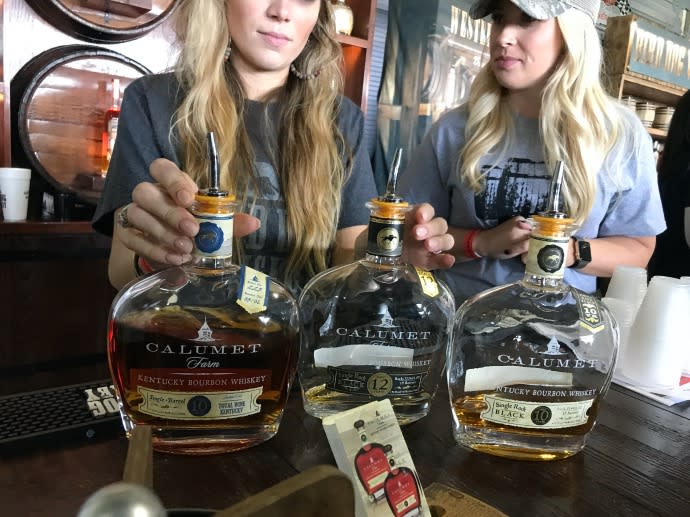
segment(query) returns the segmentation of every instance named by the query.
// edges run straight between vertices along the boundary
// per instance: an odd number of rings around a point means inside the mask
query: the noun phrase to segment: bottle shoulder
[[[222,312],[250,312],[237,303],[240,298],[253,295],[259,306],[264,305],[270,312],[274,306],[280,306],[280,311],[297,312],[297,301],[291,292],[283,283],[259,273],[259,279],[251,278],[252,270],[235,265],[216,270],[207,270],[186,266],[173,267],[162,270],[133,281],[120,291],[113,302],[111,312],[115,314],[159,307],[213,307]],[[256,312],[262,312],[259,307]]]

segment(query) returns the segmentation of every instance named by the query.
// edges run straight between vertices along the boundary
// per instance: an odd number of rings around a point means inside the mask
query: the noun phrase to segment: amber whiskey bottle
[[[575,226],[562,207],[561,185],[564,167],[560,162],[553,179],[547,211],[534,216],[525,274],[520,281],[485,291],[467,300],[458,310],[447,361],[447,376],[456,441],[461,444],[482,452],[515,459],[546,460],[565,458],[582,450],[595,424],[601,402],[609,387],[617,354],[619,337],[617,324],[606,307],[595,297],[569,286],[563,279],[570,237]]]
[[[112,304],[108,336],[108,357],[125,429],[129,433],[135,425],[146,424],[153,428],[153,447],[160,451],[185,454],[214,454],[251,447],[271,438],[277,432],[295,373],[299,347],[299,313],[296,300],[282,284],[257,271],[232,263],[233,197],[215,187],[212,180],[212,187],[199,193],[191,210],[201,226],[195,241],[194,260],[188,265],[166,269],[133,282],[121,291]]]

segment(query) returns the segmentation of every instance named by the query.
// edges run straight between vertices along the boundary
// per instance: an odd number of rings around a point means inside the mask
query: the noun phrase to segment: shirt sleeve
[[[179,165],[177,158],[169,137],[172,112],[170,108],[170,82],[154,76],[148,76],[132,82],[125,90],[118,125],[118,131],[102,195],[92,220],[92,226],[96,231],[111,236],[113,232],[113,214],[115,210],[130,202],[134,186],[145,181],[153,181],[149,173],[149,167],[152,161],[162,157],[167,158]],[[156,114],[155,121],[152,113]]]
[[[636,118],[632,120],[627,145],[623,147],[622,175],[618,180],[619,186],[617,194],[612,198],[607,212],[600,225],[598,236],[655,236],[667,229],[659,192],[657,175],[651,139],[642,125]]]
[[[343,98],[338,119],[339,128],[352,152],[352,167],[349,176],[344,184],[341,196],[341,206],[340,219],[338,223],[338,229],[368,224],[370,212],[366,205],[369,200],[377,196],[377,192],[371,163],[364,139],[364,118],[361,110],[348,99]]]

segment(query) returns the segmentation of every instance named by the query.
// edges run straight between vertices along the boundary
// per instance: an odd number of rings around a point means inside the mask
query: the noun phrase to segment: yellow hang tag
[[[265,311],[266,309],[269,291],[269,277],[265,274],[255,270],[246,266],[242,266],[240,273],[240,289],[238,295],[237,304],[244,308],[248,313],[252,314]]]
[[[435,278],[432,273],[416,267],[415,268],[416,271],[421,283],[423,292],[428,296],[433,298],[439,295],[439,288]]]

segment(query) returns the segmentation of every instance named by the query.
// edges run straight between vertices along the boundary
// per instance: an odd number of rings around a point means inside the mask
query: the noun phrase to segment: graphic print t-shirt
[[[112,236],[114,210],[130,202],[133,189],[141,181],[154,181],[149,173],[149,165],[157,158],[167,158],[181,168],[181,159],[169,134],[175,110],[181,101],[181,90],[174,75],[169,73],[145,76],[134,81],[125,90],[119,122],[118,134],[103,192],[92,223],[96,231]],[[250,192],[248,203],[241,209],[261,219],[261,228],[243,239],[244,263],[283,281],[284,266],[290,247],[287,236],[285,202],[273,159],[268,151],[276,144],[277,104],[246,101],[245,122],[256,155],[255,166],[258,178],[257,187]],[[341,193],[341,213],[337,229],[367,224],[370,215],[365,203],[377,194],[369,157],[363,141],[364,120],[361,111],[348,99],[342,98],[337,118],[338,126],[352,152],[351,173]]]
[[[408,166],[401,176],[399,184],[402,193],[415,203],[428,202],[434,206],[437,215],[446,218],[451,227],[489,229],[517,215],[528,217],[545,209],[550,182],[550,174],[544,162],[538,120],[513,114],[513,134],[510,147],[481,159],[480,169],[486,176],[485,188],[477,194],[457,177],[456,170],[460,152],[465,142],[466,107],[462,106],[444,114],[432,127],[421,144],[415,150]],[[628,131],[612,151],[611,156],[624,156],[615,169],[607,162],[597,176],[597,190],[592,212],[575,234],[583,238],[612,235],[645,236],[658,235],[665,227],[656,180],[656,172],[650,138],[636,116],[621,106],[620,111]],[[458,304],[469,297],[486,289],[522,279],[525,267],[519,256],[508,260],[486,258],[456,263],[450,270],[438,272],[454,293]],[[565,281],[587,292],[593,292],[596,287],[596,277],[568,269],[565,273]]]

